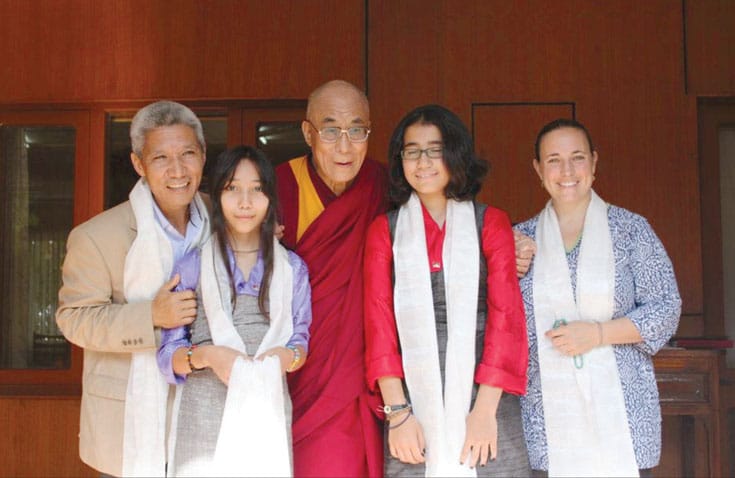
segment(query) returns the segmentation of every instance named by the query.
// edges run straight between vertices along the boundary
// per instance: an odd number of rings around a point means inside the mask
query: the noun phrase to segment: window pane
[[[4,296],[0,306],[0,368],[69,368],[71,349],[54,322],[66,238],[72,226],[73,217],[75,129],[69,126],[1,126],[0,131],[0,170],[2,174],[0,197],[3,213],[1,219],[0,245],[2,268],[0,287]]]
[[[129,134],[130,125],[134,112],[127,114],[112,114],[108,115],[106,132],[107,136],[106,147],[106,169],[105,210],[127,200],[130,191],[139,178],[132,165],[130,158],[131,148]],[[218,155],[227,148],[227,118],[225,112],[199,112],[195,110],[202,123],[207,148],[205,169],[200,190],[207,191],[207,184],[208,172]]]
[[[301,121],[292,121],[290,122],[259,122],[257,128],[257,147],[263,150],[271,161],[276,165],[294,158],[305,155],[310,149],[304,140],[301,128]]]

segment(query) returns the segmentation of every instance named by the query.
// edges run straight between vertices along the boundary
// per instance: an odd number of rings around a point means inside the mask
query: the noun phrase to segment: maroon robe
[[[350,188],[336,197],[321,180],[310,163],[309,175],[325,209],[305,231],[300,240],[296,239],[299,208],[297,183],[289,164],[283,164],[276,168],[282,223],[285,227],[283,242],[300,256],[308,266],[312,291],[312,315],[310,353],[303,368],[289,376],[290,393],[293,404],[293,431],[294,473],[296,477],[313,476],[383,476],[382,428],[373,411],[379,404],[379,398],[369,392],[365,381],[363,319],[363,288],[362,257],[368,227],[373,219],[386,210],[386,174],[383,165],[366,159]]]

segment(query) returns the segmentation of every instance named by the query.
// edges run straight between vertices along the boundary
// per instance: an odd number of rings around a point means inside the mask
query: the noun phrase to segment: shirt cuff
[[[378,389],[377,383],[378,379],[388,376],[404,379],[404,375],[402,367],[402,357],[398,354],[391,354],[382,356],[373,360],[367,364],[367,378],[368,386],[371,391],[377,391]]]
[[[308,342],[303,336],[299,335],[295,335],[287,342],[286,346],[300,346],[308,355]]]
[[[526,391],[527,379],[525,375],[517,376],[511,374],[503,370],[480,363],[477,367],[475,375],[475,381],[479,384],[483,384],[503,389],[505,392],[517,395],[523,395]]]

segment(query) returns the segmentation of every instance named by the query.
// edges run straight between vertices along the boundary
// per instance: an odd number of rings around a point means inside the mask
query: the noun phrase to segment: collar
[[[180,232],[173,227],[154,199],[153,204],[155,217],[159,224],[163,228],[167,235],[175,235],[182,240],[184,237]],[[189,205],[189,220],[187,225],[187,229],[189,224],[196,229],[202,226],[202,218],[201,213],[194,200]]]

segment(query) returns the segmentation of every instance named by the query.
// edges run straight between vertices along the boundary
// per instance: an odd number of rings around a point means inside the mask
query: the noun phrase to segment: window
[[[105,209],[124,201],[138,177],[130,162],[129,126],[133,115],[141,105],[127,103],[31,109],[8,107],[0,108],[0,280],[4,296],[0,303],[0,394],[74,395],[79,393],[82,363],[82,351],[65,340],[54,322],[67,236],[73,227]],[[300,127],[306,105],[304,101],[278,101],[272,102],[195,102],[190,106],[202,121],[207,145],[207,161],[201,189],[207,190],[207,173],[220,153],[229,147],[242,143],[260,146],[276,164],[305,153],[308,149],[302,138]]]
[[[42,113],[35,122],[31,114],[23,118],[0,118],[0,202],[3,212],[0,218],[0,284],[5,298],[0,303],[0,369],[70,369],[72,360],[71,348],[56,325],[55,317],[66,239],[74,221],[76,159],[79,145],[78,132],[73,120],[62,113],[57,121]]]
[[[255,146],[263,150],[271,161],[276,165],[305,154],[310,150],[305,142],[301,130],[301,122],[305,118],[306,102],[300,101],[289,101],[269,104],[268,107],[249,107],[245,105],[239,108],[239,115],[234,116],[240,120],[241,135],[234,144],[242,143]]]
[[[275,165],[303,155],[309,151],[309,146],[305,143],[302,132],[300,121],[270,121],[268,122],[258,122],[256,134],[257,140],[256,146],[264,151],[268,157]]]

